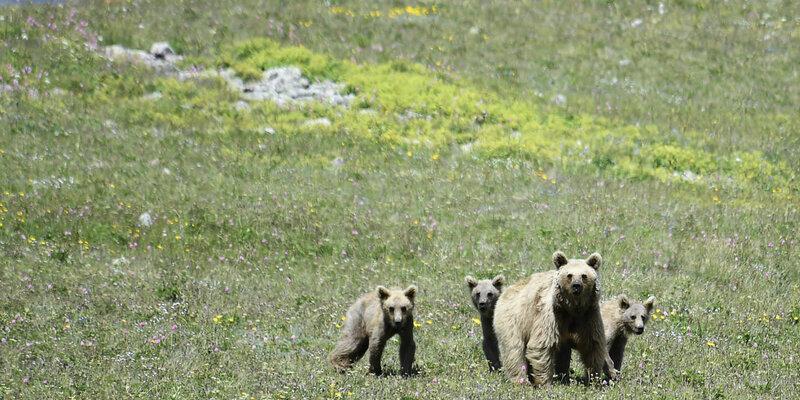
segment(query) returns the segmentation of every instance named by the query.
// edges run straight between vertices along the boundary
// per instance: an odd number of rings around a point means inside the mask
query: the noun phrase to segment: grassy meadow
[[[800,113],[800,7],[791,2],[701,1],[440,1],[221,1],[108,0],[0,7],[0,398],[328,399],[389,398],[792,398],[800,388],[800,269],[800,214]],[[468,273],[482,279],[502,272],[510,282],[551,267],[550,254],[559,249],[576,258],[600,251],[603,297],[624,293],[640,301],[655,294],[657,309],[644,334],[629,341],[620,381],[608,388],[569,385],[535,388],[514,385],[487,370],[481,347],[481,329],[462,278]],[[371,377],[364,359],[347,375],[336,374],[326,361],[351,301],[378,285],[419,285],[415,321],[419,375]],[[245,105],[220,77],[183,80],[131,63],[108,61],[101,48],[112,43],[145,50],[155,41],[168,41],[183,58],[184,70],[230,68],[247,80],[274,66],[298,66],[309,79],[340,82],[354,98],[350,108],[313,103],[282,106],[266,101]],[[396,338],[388,346],[382,363],[391,372],[399,369]]]

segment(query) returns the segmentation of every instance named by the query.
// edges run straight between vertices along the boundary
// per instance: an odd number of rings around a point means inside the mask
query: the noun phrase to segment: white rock
[[[163,97],[163,95],[159,92],[154,92],[143,96],[142,98],[145,100],[157,100]]]
[[[152,44],[150,50],[150,54],[157,58],[164,59],[170,55],[175,55],[175,52],[167,42],[157,42]]]
[[[237,111],[245,111],[250,109],[250,105],[247,102],[243,101],[240,100],[235,103],[235,106],[234,106]]]
[[[331,121],[327,118],[322,118],[314,119],[305,121],[303,125],[304,126],[308,127],[317,126],[329,126],[331,125]]]
[[[149,213],[150,212],[145,212],[140,215],[138,219],[139,223],[140,226],[144,227],[148,227],[152,226],[153,222],[152,218]]]

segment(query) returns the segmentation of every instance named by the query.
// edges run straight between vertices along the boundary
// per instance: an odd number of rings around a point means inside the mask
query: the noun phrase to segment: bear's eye
[[[488,294],[487,292],[487,297],[491,298],[492,296],[493,298],[494,294],[490,292]]]
[[[401,307],[401,312],[405,313],[407,309],[405,306],[403,307]]]
[[[389,307],[389,311],[392,312],[394,312],[394,307]]]
[[[587,278],[587,274],[582,274],[582,279],[586,280]]]
[[[572,274],[568,274],[567,277],[568,279],[572,279],[573,275]]]
[[[635,320],[637,318],[634,316],[630,316],[631,321],[632,320]]]

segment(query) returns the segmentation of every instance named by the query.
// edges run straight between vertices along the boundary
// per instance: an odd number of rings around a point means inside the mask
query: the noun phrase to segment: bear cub
[[[495,334],[493,320],[495,307],[497,300],[500,296],[505,279],[503,275],[498,275],[491,279],[477,280],[471,276],[466,276],[465,281],[470,291],[471,298],[474,306],[479,312],[483,336],[483,343],[482,343],[484,354],[489,364],[490,371],[500,370],[501,366],[497,338]]]
[[[631,334],[638,335],[644,334],[644,329],[654,307],[655,297],[651,296],[644,302],[640,303],[629,300],[626,295],[622,294],[601,304],[601,312],[609,355],[616,370],[621,370],[625,347]]]
[[[413,337],[413,311],[415,304],[416,286],[412,285],[405,289],[388,289],[380,285],[372,292],[362,295],[348,310],[341,336],[329,357],[330,363],[340,372],[344,372],[365,355],[369,351],[370,372],[376,375],[382,375],[381,359],[387,341],[396,334],[400,337],[399,355],[402,376],[412,375],[416,346]]]

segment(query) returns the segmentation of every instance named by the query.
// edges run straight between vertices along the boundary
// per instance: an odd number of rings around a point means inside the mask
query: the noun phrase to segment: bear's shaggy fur
[[[416,286],[412,285],[404,290],[396,289],[388,289],[379,285],[375,291],[362,295],[348,310],[341,336],[328,359],[339,372],[345,372],[369,350],[370,372],[378,376],[382,374],[381,359],[386,343],[395,334],[400,335],[399,355],[402,375],[412,375],[416,345],[413,338],[413,309],[415,305]]]
[[[621,366],[628,337],[632,334],[639,335],[643,333],[646,324],[654,307],[655,297],[651,295],[644,303],[632,302],[625,294],[622,294],[601,304],[601,314],[603,321],[607,346],[610,357],[616,370],[621,370]]]
[[[616,379],[616,371],[610,368],[599,304],[600,291],[597,271],[602,261],[601,255],[595,253],[585,260],[574,259],[568,260],[561,251],[553,254],[553,260],[556,270],[537,273],[505,289],[499,299],[495,310],[494,325],[498,340],[503,369],[513,382],[539,385],[550,384],[555,376],[568,376],[572,348],[577,349],[589,377],[595,379],[602,371],[608,378]]]
[[[497,339],[494,330],[493,321],[495,306],[501,292],[505,279],[503,275],[498,275],[491,279],[477,280],[471,276],[466,276],[465,281],[469,289],[473,304],[480,314],[480,318],[483,336],[483,348],[484,354],[489,364],[490,370],[495,371],[501,369]]]

